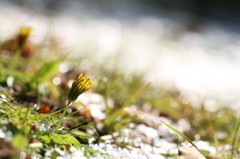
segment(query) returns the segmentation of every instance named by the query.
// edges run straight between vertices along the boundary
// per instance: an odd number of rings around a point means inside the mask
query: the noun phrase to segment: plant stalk
[[[55,131],[58,131],[60,126],[61,125],[64,118],[68,109],[71,104],[72,103],[68,101],[66,107],[65,107],[63,112],[61,116],[59,121],[58,122],[57,127],[56,125]]]

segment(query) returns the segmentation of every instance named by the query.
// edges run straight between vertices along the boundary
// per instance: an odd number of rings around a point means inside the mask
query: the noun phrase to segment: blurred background
[[[205,99],[207,107],[212,112],[216,107],[215,99],[236,110],[240,110],[240,51],[240,3],[236,1],[198,0],[182,0],[176,1],[158,0],[133,0],[129,1],[125,0],[92,0],[84,1],[76,0],[68,1],[60,0],[56,1],[52,0],[2,0],[0,3],[0,41],[4,41],[16,33],[21,26],[29,26],[33,28],[33,35],[30,39],[37,44],[47,42],[46,37],[50,34],[53,39],[72,56],[80,57],[86,55],[93,59],[97,63],[111,67],[114,62],[106,60],[109,56],[116,60],[118,67],[123,69],[126,73],[137,72],[141,72],[145,73],[146,80],[150,81],[157,85],[182,92],[182,94],[188,98],[192,105],[198,106],[201,99]],[[91,60],[82,62],[87,65]]]

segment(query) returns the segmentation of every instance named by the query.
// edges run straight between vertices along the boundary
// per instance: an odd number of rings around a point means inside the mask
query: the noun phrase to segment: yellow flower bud
[[[20,49],[22,49],[23,46],[27,40],[29,36],[32,31],[32,28],[30,27],[22,27],[19,31],[18,36],[19,40],[18,38],[19,42],[19,44],[18,44]]]
[[[71,102],[75,101],[78,97],[80,95],[86,91],[94,86],[94,82],[93,82],[89,79],[90,78],[82,74],[80,74],[77,79],[77,80],[74,81],[72,85],[71,89],[68,95],[68,99],[70,103]]]

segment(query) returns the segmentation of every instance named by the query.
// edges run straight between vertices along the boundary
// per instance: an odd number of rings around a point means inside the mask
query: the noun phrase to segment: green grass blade
[[[110,109],[108,103],[108,97],[109,99],[108,95],[109,95],[108,91],[109,87],[107,83],[106,83],[104,91],[104,101],[106,108],[105,109],[105,113],[108,117],[110,113]],[[107,119],[107,118],[106,117],[106,119]]]
[[[235,127],[233,138],[232,145],[232,151],[231,154],[233,158],[234,155],[234,151],[237,139],[237,135],[240,127],[240,117],[239,117]]]
[[[46,108],[51,106],[53,104],[48,104],[50,105],[45,105],[45,106],[37,110],[37,112],[39,112],[45,109]]]
[[[121,120],[114,123],[114,127],[117,131],[119,127],[120,128],[121,128],[123,124],[124,125],[127,123],[139,121],[141,121],[141,119],[137,116],[127,116],[129,117],[125,117],[121,119]]]
[[[152,83],[147,83],[147,84],[138,89],[134,95],[120,108],[123,109],[131,105],[143,91]]]
[[[55,119],[59,119],[59,116],[55,116],[47,114],[38,114],[39,118],[42,119],[48,119],[46,118]]]
[[[80,109],[71,113],[68,114],[64,117],[68,117],[77,113],[83,110],[85,108],[81,108],[83,109]]]
[[[51,113],[47,115],[52,116],[64,110],[64,109],[64,108],[57,111],[51,112],[53,113]]]
[[[122,113],[120,112],[122,112],[124,108],[129,107],[137,98],[151,83],[146,83],[148,84],[144,85],[135,92],[131,98],[129,98],[129,99],[122,107],[118,109],[113,113],[111,117],[111,121],[114,122],[119,115],[117,115]]]
[[[26,112],[25,113],[24,119],[23,122],[24,120],[24,124],[25,126],[28,116],[28,115],[31,109],[31,106],[29,105]]]
[[[195,147],[197,148],[197,146],[190,140],[192,139],[190,139],[186,136],[174,128],[168,124],[162,121],[161,122],[173,131],[187,141]]]
[[[209,124],[211,131],[211,132],[213,135],[214,143],[216,150],[215,156],[219,155],[218,154],[218,149],[219,145],[217,137],[216,132],[214,128],[213,124],[208,115],[207,112],[204,112],[203,115],[204,115],[206,119]]]
[[[83,116],[78,116],[80,117],[70,118],[64,118],[63,121],[72,121],[76,120],[83,119]]]
[[[160,154],[161,156],[173,158],[177,158],[178,156],[178,154]]]

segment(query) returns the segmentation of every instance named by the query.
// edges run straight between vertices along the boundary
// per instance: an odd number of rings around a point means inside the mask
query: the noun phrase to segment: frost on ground
[[[125,148],[117,148],[116,145],[109,144],[105,144],[101,143],[102,144],[96,144],[92,145],[93,149],[94,149],[100,152],[95,155],[90,157],[86,157],[84,152],[84,148],[80,149],[71,148],[71,152],[72,150],[71,154],[67,153],[63,154],[65,153],[59,149],[57,151],[63,155],[62,157],[58,157],[57,159],[80,159],[78,158],[85,159],[150,159],[148,158],[154,159],[158,159],[165,158],[159,155],[150,154],[148,155],[140,154],[136,151],[132,150],[129,150]]]

